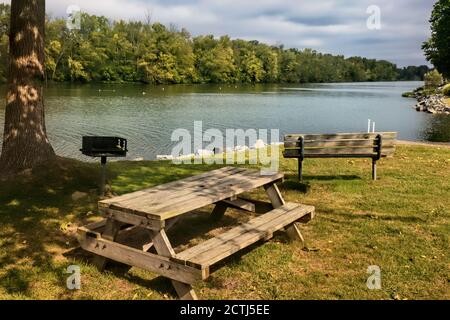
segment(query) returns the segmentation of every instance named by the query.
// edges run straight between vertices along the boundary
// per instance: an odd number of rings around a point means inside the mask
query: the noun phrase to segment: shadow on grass
[[[354,175],[325,175],[321,176],[303,175],[303,180],[301,181],[298,180],[298,176],[293,174],[286,174],[285,176],[286,180],[282,183],[282,187],[287,190],[298,191],[296,192],[307,193],[310,189],[311,181],[345,181],[358,180],[362,180],[362,178],[358,176]]]
[[[71,202],[71,194],[76,191],[85,192],[92,201],[97,201],[96,196],[90,196],[91,189],[96,189],[95,166],[64,159],[60,159],[57,164],[52,164],[51,168],[45,166],[37,168],[31,172],[25,172],[9,180],[2,180],[0,186],[0,241],[4,244],[0,246],[0,270],[7,271],[0,274],[0,286],[4,288],[7,293],[28,296],[30,295],[29,289],[38,273],[55,273],[57,279],[62,269],[53,263],[53,253],[48,247],[67,248],[67,243],[73,243],[73,239],[66,236],[61,230],[61,224],[72,219],[79,220],[93,207],[86,199],[77,203]]]
[[[219,222],[211,218],[210,210],[198,210],[187,215],[180,219],[172,228],[167,231],[168,236],[176,252],[180,252],[193,245],[189,241],[195,238],[196,243],[206,240],[213,236],[209,233],[213,230],[222,232],[237,225],[240,220],[235,217],[227,213]],[[117,277],[125,279],[135,285],[151,288],[162,296],[168,295],[176,299],[177,295],[169,279],[159,276],[149,280],[129,273],[129,270],[133,267],[114,261],[109,260],[107,266],[106,271],[111,273]],[[118,236],[117,242],[131,246],[138,249],[142,249],[142,245],[149,242],[149,237],[144,237],[147,230],[138,228],[133,234],[134,238]],[[92,264],[94,255],[78,247],[64,253],[65,258],[75,261],[80,261],[86,264]],[[148,252],[156,253],[153,247]],[[264,204],[261,201],[260,208],[264,208]]]
[[[328,181],[331,180],[361,180],[363,179],[359,176],[353,175],[320,175],[322,176],[314,175],[303,175],[303,179],[306,180]]]
[[[259,214],[263,214],[273,210],[273,207],[271,203],[267,201],[253,200],[252,198],[251,201],[254,205],[255,203],[255,213]],[[244,198],[243,198],[244,200],[246,199]]]
[[[308,182],[302,182],[289,180],[285,180],[282,184],[282,189],[297,191],[302,193],[306,193],[309,191],[310,187],[310,183]]]
[[[31,289],[37,281],[46,281],[59,283],[62,289],[65,290],[65,267],[80,261],[90,261],[89,255],[80,249],[72,250],[79,245],[73,233],[76,226],[85,224],[97,215],[87,215],[90,211],[96,214],[98,198],[99,164],[85,163],[74,160],[60,158],[56,164],[39,167],[30,172],[25,172],[12,179],[0,181],[0,285],[7,294],[28,298],[36,298],[36,293]],[[109,165],[108,176],[113,182],[113,192],[120,193],[132,191],[186,177],[200,172],[217,168],[217,166],[176,166],[169,162],[151,162],[129,163],[114,162]],[[71,195],[76,191],[84,193],[84,198],[74,201]],[[54,293],[40,292],[40,297],[55,298]],[[55,257],[63,257],[64,252],[68,261],[59,259],[55,262]]]
[[[67,232],[64,226],[70,224],[74,226],[86,223],[97,215],[86,215],[90,211],[96,213],[98,200],[97,189],[100,165],[80,162],[61,158],[57,166],[39,168],[30,174],[24,174],[11,181],[3,181],[0,186],[0,285],[8,294],[29,298],[36,298],[34,283],[42,280],[42,276],[48,276],[47,281],[61,287],[60,293],[55,294],[60,298],[70,298],[71,294],[66,291],[64,268],[71,264],[92,263],[92,255],[79,248],[73,233]],[[108,176],[112,183],[113,192],[121,194],[150,187],[218,168],[213,165],[174,165],[170,162],[111,162],[108,167]],[[212,206],[184,217],[175,227],[167,232],[174,246],[181,250],[191,245],[190,240],[194,238],[198,242],[213,237],[215,232],[223,232],[237,224],[244,215],[228,211],[224,218],[217,222],[212,221],[210,215]],[[176,296],[169,281],[162,277],[158,277],[148,280],[127,272],[130,267],[115,263],[110,265],[109,271],[137,285],[148,287],[163,295]],[[299,184],[293,176],[283,183],[282,188],[294,190],[305,193],[309,188],[309,183]],[[270,204],[262,201],[256,201],[256,213],[264,213],[272,209]],[[81,200],[74,201],[71,196],[76,190],[87,195]],[[237,261],[254,246],[234,256],[226,261]],[[39,294],[44,297],[56,298],[51,288],[48,293]],[[65,257],[55,262],[55,256]]]
[[[115,261],[109,260],[104,272],[110,273],[118,278],[124,279],[136,285],[151,289],[162,296],[167,295],[177,298],[177,294],[172,285],[170,279],[160,276],[150,279],[146,279],[129,272],[132,267],[128,265]],[[81,246],[68,251],[63,254],[66,258],[72,261],[82,262],[86,264],[92,264],[94,258],[93,254],[82,249]]]

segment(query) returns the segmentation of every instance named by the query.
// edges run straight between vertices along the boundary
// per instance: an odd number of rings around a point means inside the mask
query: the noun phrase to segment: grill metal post
[[[80,150],[84,155],[97,158],[101,158],[101,172],[99,184],[100,196],[104,197],[106,192],[106,178],[107,172],[106,165],[108,157],[125,157],[127,152],[127,139],[119,137],[97,136],[83,136],[82,141],[82,148]]]
[[[302,182],[303,180],[303,174],[302,176],[303,169],[304,151],[304,137],[302,136],[301,135],[299,139],[300,149],[300,156],[298,159],[298,176],[299,182]]]

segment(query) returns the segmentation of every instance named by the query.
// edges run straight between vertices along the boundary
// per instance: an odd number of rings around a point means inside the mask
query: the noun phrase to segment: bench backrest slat
[[[291,139],[289,138],[298,139],[301,135],[306,140],[333,140],[356,139],[365,139],[376,138],[377,134],[382,134],[383,139],[396,139],[397,136],[397,132],[380,132],[378,133],[346,133],[324,134],[291,134],[285,135],[285,141]]]
[[[385,157],[392,156],[395,150],[397,132],[381,132],[379,133],[355,133],[333,134],[319,134],[315,135],[309,134],[304,135],[298,134],[292,134],[286,135],[284,140],[285,150],[285,157],[290,158],[300,157],[301,153],[302,137],[303,139],[303,158],[309,158],[331,156],[335,155],[339,157],[350,157],[354,156],[369,157],[375,157],[378,153],[378,136],[382,135],[381,152],[381,156]]]

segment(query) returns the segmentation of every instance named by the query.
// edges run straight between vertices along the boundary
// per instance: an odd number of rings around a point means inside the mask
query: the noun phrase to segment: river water
[[[152,86],[133,84],[119,84],[115,85],[97,84],[76,85],[64,84],[53,84],[46,88],[45,97],[47,129],[52,144],[59,155],[86,160],[80,153],[82,135],[109,135],[120,136],[128,139],[129,159],[142,158],[150,160],[161,154],[169,154],[176,143],[171,141],[172,132],[178,128],[194,131],[194,121],[202,121],[203,130],[216,128],[224,132],[228,129],[279,129],[281,142],[284,133],[313,133],[366,132],[369,118],[376,123],[376,131],[398,131],[400,139],[417,140],[450,141],[450,117],[442,117],[416,112],[412,107],[415,103],[414,99],[400,97],[402,93],[423,85],[419,82],[376,82],[370,83],[310,84],[298,85],[190,85]],[[0,124],[3,128],[5,102],[0,102]],[[2,86],[0,92],[4,96],[6,88]]]

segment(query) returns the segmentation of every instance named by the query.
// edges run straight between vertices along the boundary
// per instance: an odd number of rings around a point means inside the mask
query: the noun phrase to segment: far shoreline
[[[49,81],[51,80],[42,82],[45,88],[54,85],[64,85],[71,86],[69,85],[80,86],[98,86],[103,85],[108,86],[131,85],[149,87],[192,86],[203,86],[201,85],[210,86],[253,86],[276,85],[313,85],[336,84],[361,84],[365,83],[369,84],[374,83],[412,83],[417,82],[423,83],[423,80],[391,80],[369,81],[347,81],[325,82],[215,82],[171,83],[148,83],[131,81],[113,82],[92,81],[88,82],[74,81],[75,82],[67,81]],[[4,82],[0,82],[0,87],[6,87],[8,83]]]

